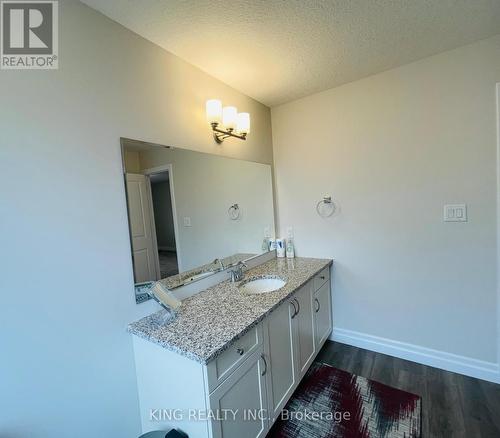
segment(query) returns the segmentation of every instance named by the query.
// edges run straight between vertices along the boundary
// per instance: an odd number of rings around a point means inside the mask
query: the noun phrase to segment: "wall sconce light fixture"
[[[250,131],[250,117],[249,113],[238,113],[236,107],[232,106],[222,107],[222,102],[217,99],[211,99],[206,102],[206,117],[212,128],[215,141],[220,144],[225,138],[232,137],[238,138],[242,140],[246,140],[246,136]]]

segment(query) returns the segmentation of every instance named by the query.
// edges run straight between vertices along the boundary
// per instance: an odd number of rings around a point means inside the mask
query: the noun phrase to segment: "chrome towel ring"
[[[322,200],[318,202],[316,206],[316,210],[319,216],[325,218],[329,217],[333,215],[337,209],[337,208],[334,201],[333,201],[331,196],[325,196]]]
[[[232,220],[236,220],[239,219],[240,215],[240,208],[238,204],[237,203],[232,205],[231,205],[228,210],[228,214],[230,219]]]

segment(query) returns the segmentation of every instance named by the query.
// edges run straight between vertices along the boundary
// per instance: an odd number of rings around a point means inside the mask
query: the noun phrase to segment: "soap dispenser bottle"
[[[295,254],[293,240],[293,227],[289,226],[287,229],[286,251],[286,257],[290,259],[295,257]]]
[[[261,247],[262,252],[266,252],[270,251],[270,231],[268,227],[267,227],[265,228],[264,229],[264,236]]]
[[[295,256],[293,240],[290,236],[287,240],[286,245],[286,257],[289,258],[294,258]]]

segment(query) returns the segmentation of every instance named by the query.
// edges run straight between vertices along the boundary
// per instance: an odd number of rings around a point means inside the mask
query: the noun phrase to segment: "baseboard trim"
[[[457,355],[411,344],[397,341],[350,330],[338,328],[334,328],[330,339],[338,342],[404,359],[449,371],[495,383],[500,383],[500,369],[499,364],[491,362],[483,361],[464,356]]]

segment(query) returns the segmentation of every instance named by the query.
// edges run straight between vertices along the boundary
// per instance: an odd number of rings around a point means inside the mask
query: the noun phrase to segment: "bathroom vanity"
[[[285,280],[285,285],[276,291],[263,293],[247,293],[240,283],[224,281],[185,299],[176,319],[165,325],[160,322],[161,311],[131,324],[128,329],[133,335],[134,350],[143,432],[178,428],[193,437],[231,438],[260,437],[265,436],[307,371],[332,330],[332,317],[330,283],[331,260],[299,258],[289,260],[272,258],[266,262],[248,270],[242,283],[261,277]]]
[[[140,305],[161,290],[169,297],[183,301],[175,318],[166,321],[167,311],[161,310],[129,325],[133,340],[142,427],[142,431],[180,429],[193,438],[252,438],[265,436],[305,374],[332,330],[330,279],[331,260],[298,258],[278,259],[274,244],[276,236],[271,166],[130,139],[121,138],[122,158],[129,224],[131,259],[134,276],[136,302]],[[293,227],[287,227],[287,235],[293,238]]]

